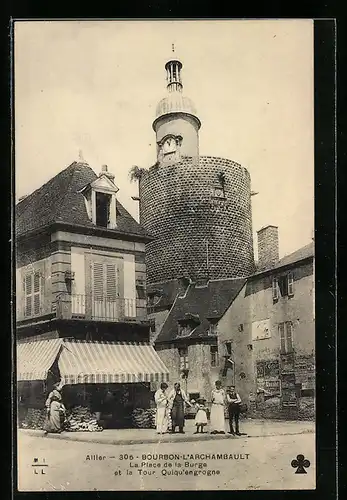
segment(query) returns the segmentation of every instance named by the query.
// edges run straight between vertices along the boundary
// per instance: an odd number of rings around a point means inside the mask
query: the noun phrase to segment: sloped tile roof
[[[275,266],[275,268],[282,267],[284,266],[293,264],[301,260],[314,256],[314,243],[312,242],[300,248],[292,253],[285,256],[281,259],[279,261]]]
[[[16,235],[21,236],[54,223],[64,223],[83,226],[90,228],[95,227],[88,217],[83,195],[79,192],[83,187],[95,180],[97,176],[90,166],[85,163],[74,162],[38,189],[26,197],[16,205],[15,213],[16,225]],[[111,231],[142,236],[149,236],[144,229],[125,209],[117,199],[117,230],[107,230]]]
[[[185,295],[180,294],[177,298],[155,342],[155,343],[168,342],[181,339],[182,337],[178,337],[178,327],[179,321],[184,320],[189,315],[194,316],[199,318],[200,324],[194,329],[189,337],[183,337],[187,340],[207,337],[210,324],[210,319],[215,320],[220,319],[229,306],[238,294],[246,282],[245,278],[238,278],[236,279],[212,280],[208,282],[207,286],[201,287],[190,284]]]
[[[155,310],[162,310],[171,308],[171,307],[174,302],[176,297],[180,290],[182,290],[182,286],[179,279],[174,279],[164,282],[156,283],[147,285],[147,295],[149,296],[154,295],[161,298],[156,302]]]
[[[263,269],[256,271],[253,276],[259,276],[259,275],[271,273],[271,271],[287,266],[293,265],[305,259],[314,257],[314,241],[285,256],[278,261],[275,265],[267,267]]]

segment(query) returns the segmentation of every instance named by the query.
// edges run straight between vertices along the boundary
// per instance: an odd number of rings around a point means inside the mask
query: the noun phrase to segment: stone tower
[[[183,95],[183,87],[181,74],[182,64],[177,58],[171,58],[165,65],[167,76],[167,96],[159,102],[153,124],[157,145],[157,163],[148,170],[143,172],[139,182],[140,196],[140,223],[156,238],[146,246],[147,279],[149,284],[163,282],[185,275],[193,280],[241,277],[250,275],[254,270],[254,263],[251,208],[251,182],[249,172],[239,164],[228,159],[199,155],[199,131],[201,124],[193,102]]]

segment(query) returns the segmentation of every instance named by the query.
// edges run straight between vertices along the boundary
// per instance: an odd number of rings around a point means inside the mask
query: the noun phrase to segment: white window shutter
[[[92,287],[94,301],[95,300],[101,301],[103,299],[104,295],[104,267],[103,263],[95,262],[93,262],[92,273]]]
[[[284,323],[280,323],[278,326],[280,341],[280,348],[281,352],[285,352],[286,350],[285,333],[284,327]]]
[[[41,296],[41,278],[40,273],[36,272],[33,275],[33,314],[36,315],[40,314]]]
[[[31,274],[27,274],[24,278],[25,303],[25,316],[30,317],[33,313],[32,300],[33,282],[32,284],[33,279],[33,275]]]
[[[276,277],[274,277],[272,283],[272,290],[273,300],[278,300],[278,281]]]
[[[117,275],[117,269],[115,264],[106,264],[106,297],[111,300],[115,300],[118,296]]]
[[[292,352],[293,350],[293,327],[292,322],[286,322],[286,351],[288,352]]]
[[[288,274],[288,296],[293,296],[294,294],[294,276],[292,272]]]

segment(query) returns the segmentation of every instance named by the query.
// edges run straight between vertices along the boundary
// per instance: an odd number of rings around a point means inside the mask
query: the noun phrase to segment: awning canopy
[[[165,382],[169,379],[168,371],[151,344],[126,342],[108,342],[65,340],[58,362],[61,377],[63,384],[108,383]]]
[[[54,339],[17,344],[17,380],[22,381],[45,380],[57,356],[63,341],[60,337],[59,339]]]

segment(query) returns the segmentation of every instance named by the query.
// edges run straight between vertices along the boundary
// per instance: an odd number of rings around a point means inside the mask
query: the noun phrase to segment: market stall
[[[61,379],[63,400],[67,410],[66,430],[75,431],[97,431],[103,428],[136,427],[154,427],[154,410],[150,408],[151,393],[150,383],[168,381],[168,371],[151,345],[144,343],[110,342],[87,341],[63,339],[40,341],[17,345],[17,382],[30,381],[33,385],[39,380],[43,381],[41,392],[41,402],[37,404],[42,415],[44,411],[44,400],[50,388],[49,377],[53,380]],[[21,425],[32,427],[32,418],[27,418]],[[41,416],[37,420],[39,429],[45,419]],[[43,355],[49,351],[50,355]],[[25,403],[21,402],[23,408]]]

